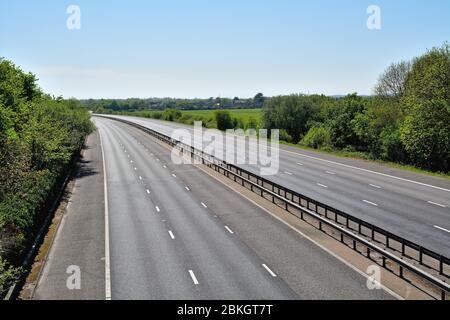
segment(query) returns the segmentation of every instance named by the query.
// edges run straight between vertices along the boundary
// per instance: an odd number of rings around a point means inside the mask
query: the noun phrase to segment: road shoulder
[[[56,300],[104,299],[105,295],[104,228],[104,218],[103,169],[101,148],[98,130],[88,137],[74,180],[68,186],[69,193],[61,203],[51,225],[25,285],[21,293],[21,299]],[[76,277],[79,271],[80,278],[79,287]]]

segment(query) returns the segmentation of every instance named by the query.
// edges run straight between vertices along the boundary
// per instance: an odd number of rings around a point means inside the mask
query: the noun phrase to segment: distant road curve
[[[269,179],[319,201],[353,215],[446,256],[450,256],[450,197],[450,180],[415,173],[383,166],[377,163],[347,158],[342,158],[281,145],[280,152],[280,169],[277,175],[269,177]],[[151,119],[126,116],[110,116],[128,120],[168,135],[172,134],[173,130],[181,128],[193,131],[193,127],[176,123]],[[248,165],[240,165],[244,168],[255,173],[259,173],[259,167]]]

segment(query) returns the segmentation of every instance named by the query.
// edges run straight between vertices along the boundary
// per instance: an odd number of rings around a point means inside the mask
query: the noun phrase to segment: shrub
[[[216,111],[215,112],[215,118],[217,126],[217,129],[222,130],[232,129],[236,126],[229,112],[225,110],[218,110]]]
[[[11,266],[5,261],[0,257],[0,297],[1,297],[5,296],[9,288],[13,285],[15,281],[17,281],[19,276],[21,272],[20,268],[15,268]]]
[[[163,114],[162,117],[163,120],[170,121],[175,121],[182,117],[182,113],[180,110],[170,109],[166,109]]]
[[[330,148],[331,146],[331,135],[328,129],[324,127],[312,127],[307,133],[303,139],[302,138],[301,144],[311,147],[315,149]]]

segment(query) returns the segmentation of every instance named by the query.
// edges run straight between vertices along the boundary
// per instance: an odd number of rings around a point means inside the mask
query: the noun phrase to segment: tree
[[[263,94],[261,93],[257,93],[259,94],[256,94],[253,100],[254,100],[254,107],[257,108],[261,108],[264,104],[265,98]]]
[[[327,98],[319,96],[291,95],[287,96],[278,96],[266,101],[263,111],[263,124],[266,129],[284,129],[291,138],[294,143],[297,143],[308,130],[310,127],[312,122],[319,113],[320,101]]]
[[[414,60],[410,73],[407,78],[405,95],[402,102],[407,113],[406,118],[401,128],[401,139],[414,165],[434,170],[448,172],[450,155],[450,46],[448,42],[439,48],[434,48]]]
[[[314,148],[314,149],[329,148],[331,147],[331,136],[329,131],[326,127],[320,126],[322,127],[312,127],[305,136],[302,140],[301,143],[307,146]]]
[[[233,129],[235,125],[233,120],[229,112],[224,110],[219,110],[215,111],[215,117],[218,129],[221,130]]]
[[[441,99],[446,101],[450,101],[450,43],[446,43],[441,47],[431,49],[424,55],[414,59],[413,64],[406,80],[405,93],[406,98],[404,103],[414,105],[419,101],[423,102],[435,99]]]
[[[405,92],[405,88],[406,80],[411,69],[411,63],[409,62],[403,61],[398,63],[394,63],[389,66],[379,78],[374,90],[376,95],[386,98],[393,98],[398,99],[402,97]]]
[[[332,139],[333,145],[340,148],[343,148],[347,146],[362,146],[363,144],[354,130],[352,122],[356,117],[366,109],[367,100],[354,94],[349,95],[333,104],[326,113],[325,120],[326,126],[329,128]]]
[[[406,119],[401,129],[401,139],[404,144],[406,149],[414,164],[424,168],[440,171],[448,172],[450,168],[450,105],[448,101],[440,100],[432,100],[413,107],[413,111]]]
[[[407,160],[405,151],[399,135],[399,127],[404,118],[400,104],[397,100],[393,101],[389,99],[371,99],[366,108],[363,112],[357,114],[351,124],[354,131],[364,146],[367,146],[369,152],[376,158],[381,158],[385,160],[405,162]]]

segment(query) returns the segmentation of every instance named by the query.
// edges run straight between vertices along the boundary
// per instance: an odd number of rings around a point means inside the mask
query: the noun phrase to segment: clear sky
[[[14,0],[0,0],[0,56],[12,60],[23,69],[37,74],[42,89],[52,94],[78,98],[175,97],[250,97],[261,91],[266,96],[293,93],[322,93],[331,95],[351,93],[370,94],[378,76],[391,62],[411,58],[450,40],[450,0],[308,0],[120,0],[44,0],[36,1]],[[81,8],[81,30],[69,30],[66,25],[67,7],[73,3]],[[368,5],[379,5],[381,12],[381,30],[369,30],[366,25]]]

